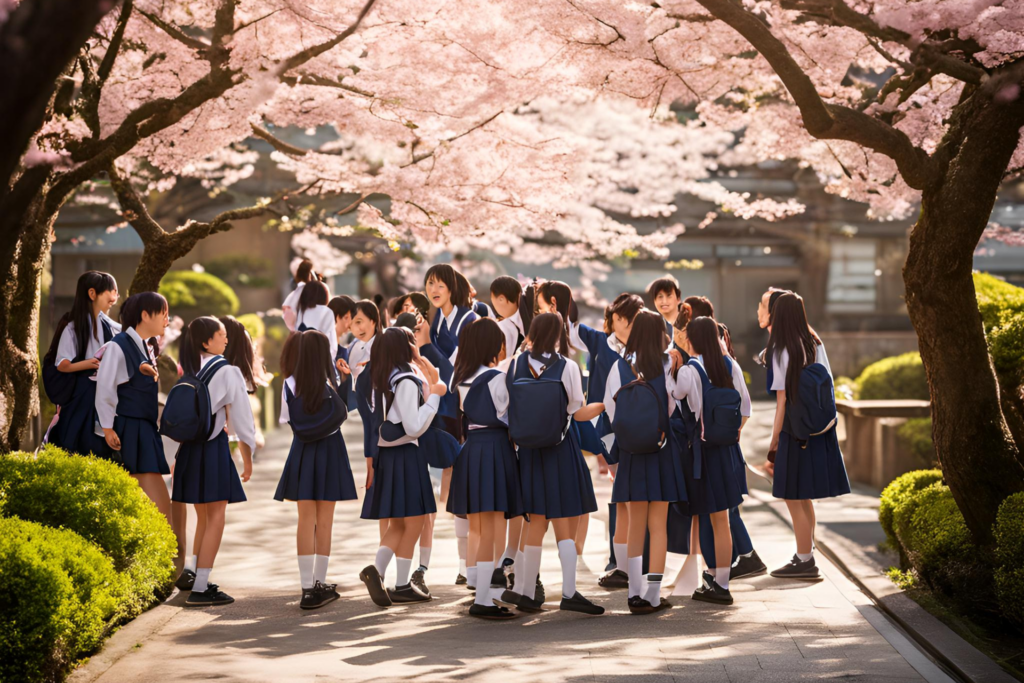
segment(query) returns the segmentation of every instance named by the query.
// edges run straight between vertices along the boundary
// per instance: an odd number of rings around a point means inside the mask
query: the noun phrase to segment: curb
[[[133,652],[155,633],[159,631],[184,608],[172,605],[165,601],[142,614],[138,617],[124,625],[102,644],[99,651],[84,664],[76,669],[67,679],[68,683],[91,683],[100,678],[121,659]]]
[[[990,658],[958,635],[951,629],[910,598],[883,573],[884,569],[862,552],[856,545],[820,524],[816,528],[815,546],[866,595],[889,618],[903,629],[920,648],[960,679],[968,683],[1019,683]],[[749,495],[765,505],[775,515],[792,529],[791,520],[776,508],[776,499],[752,488]]]

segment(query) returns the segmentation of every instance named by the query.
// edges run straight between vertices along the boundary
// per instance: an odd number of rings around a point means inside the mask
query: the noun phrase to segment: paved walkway
[[[609,610],[598,618],[559,612],[555,601],[547,603],[551,611],[505,623],[482,622],[463,616],[472,599],[469,590],[452,585],[458,569],[451,517],[439,515],[429,582],[437,598],[426,605],[381,610],[372,605],[356,575],[372,558],[378,542],[377,524],[358,520],[358,503],[339,504],[329,580],[337,582],[343,599],[313,613],[298,610],[298,579],[294,547],[295,507],[272,500],[290,435],[281,430],[269,438],[246,489],[249,502],[229,507],[225,541],[212,578],[237,599],[233,605],[205,610],[186,610],[179,594],[116,634],[88,666],[76,673],[74,680],[107,682],[220,680],[225,681],[441,681],[466,680],[551,682],[574,681],[658,682],[662,681],[745,682],[836,678],[886,682],[950,680],[904,638],[836,568],[819,556],[825,579],[815,584],[760,577],[732,584],[737,604],[724,609],[675,596],[673,609],[654,617],[633,617],[626,608],[624,591],[606,592],[595,584],[607,560],[606,528],[601,514],[591,521],[579,589]],[[752,497],[744,506],[744,516],[759,553],[769,566],[781,565],[793,554],[792,531],[761,501]],[[549,533],[541,571],[550,597],[559,595],[560,574],[553,538]],[[365,480],[357,417],[344,427],[358,484]],[[764,429],[771,415],[759,414],[743,436],[749,453],[763,452]],[[598,500],[606,501],[611,486],[601,481]]]

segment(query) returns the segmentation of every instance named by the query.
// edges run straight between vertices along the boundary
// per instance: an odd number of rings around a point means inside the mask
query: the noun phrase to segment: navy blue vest
[[[395,442],[407,435],[403,424],[390,422],[387,418],[387,414],[390,410],[390,405],[384,407],[384,396],[379,394],[375,396],[377,410],[381,411],[382,419],[380,426],[380,437],[387,442]],[[399,382],[412,381],[416,383],[418,391],[419,405],[423,403],[422,389],[423,383],[418,376],[410,375],[399,379],[391,388],[396,390]],[[398,368],[398,373],[413,373],[410,365],[403,365]]]
[[[473,380],[464,400],[462,409],[470,425],[488,428],[506,428],[506,424],[499,419],[488,385],[501,372],[496,369],[489,369]]]
[[[156,424],[158,417],[158,401],[159,387],[154,378],[139,372],[139,366],[148,360],[134,340],[124,331],[115,336],[112,341],[120,347],[124,356],[129,378],[128,382],[118,385],[117,390],[118,401],[116,410],[117,416],[144,419]]]
[[[470,309],[463,307],[457,307],[453,322],[452,328],[449,329],[440,309],[436,311],[434,321],[431,326],[430,335],[431,342],[438,347],[445,356],[449,358],[454,354],[458,344],[458,334],[465,323],[470,322],[478,316]],[[474,318],[466,319],[471,313]]]

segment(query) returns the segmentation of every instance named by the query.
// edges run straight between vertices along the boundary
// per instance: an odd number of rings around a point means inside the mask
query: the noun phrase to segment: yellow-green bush
[[[181,270],[168,272],[162,279],[158,292],[167,298],[171,313],[181,315],[186,319],[203,315],[219,316],[236,314],[240,305],[238,297],[229,285],[219,278],[208,273]]]
[[[916,492],[942,480],[942,473],[939,469],[913,471],[902,475],[891,482],[881,493],[879,509],[879,521],[891,545],[895,548],[899,548],[899,543],[894,526],[894,515],[897,509],[913,496]]]
[[[266,333],[266,327],[261,317],[254,313],[251,313],[238,316],[237,320],[245,327],[254,342],[258,342],[263,339]]]
[[[1000,506],[994,531],[997,548],[996,554],[998,566],[995,572],[995,586],[1001,614],[1024,631],[1024,493],[1017,493],[1007,498]]]
[[[932,435],[932,421],[930,417],[909,419],[897,429],[897,437],[901,442],[918,460],[922,466],[930,466],[935,464],[936,457]]]
[[[1013,386],[1019,385],[1024,377],[1024,312],[1009,316],[1004,316],[1000,324],[992,329],[988,334],[989,349],[997,372],[1002,379],[1010,380]]]
[[[96,546],[70,530],[49,528],[38,523],[12,518],[0,518],[0,615],[0,680],[10,682],[61,681],[76,661],[97,648],[117,618],[118,606],[125,588],[123,577],[117,574],[111,561]]]
[[[1004,319],[1008,318],[1020,313],[1024,313],[1024,289],[1017,287],[986,273],[975,272],[973,276],[979,310],[981,314],[986,333],[1001,325]]]
[[[856,398],[863,400],[878,400],[907,399],[930,400],[929,390],[921,358],[919,352],[911,352],[897,356],[886,358],[869,365],[856,380],[857,392]]]

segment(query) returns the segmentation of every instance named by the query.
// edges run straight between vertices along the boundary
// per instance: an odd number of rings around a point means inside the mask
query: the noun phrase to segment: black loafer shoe
[[[666,598],[662,597],[660,600],[659,605],[655,606],[655,611],[661,611],[671,609],[672,605]]]
[[[499,588],[504,589],[508,587],[505,573],[503,567],[496,567],[493,571],[490,580],[490,584],[491,588]]]
[[[325,584],[315,580],[314,589],[319,592],[322,599],[320,606],[325,605],[340,598],[340,594],[336,591],[336,584]]]
[[[543,584],[538,574],[536,583],[535,594],[535,599],[540,601],[543,604],[546,600],[546,593]]]
[[[563,596],[560,605],[560,610],[578,612],[590,615],[600,615],[605,613],[605,608],[595,604],[583,596],[577,591],[570,599]]]
[[[602,587],[610,589],[615,589],[628,588],[628,573],[618,569],[614,569],[598,579],[598,584]]]
[[[467,585],[467,579],[465,576],[460,573],[457,577],[455,581],[455,585]]]
[[[421,568],[412,573],[411,584],[421,593],[431,598],[431,592],[425,582],[425,570]]]
[[[524,595],[520,595],[517,600],[516,607],[520,611],[532,613],[538,613],[543,611],[543,601],[529,598]]]
[[[493,620],[508,620],[517,618],[518,615],[505,607],[497,606],[487,606],[474,603],[469,610],[469,615],[478,618]]]
[[[427,602],[431,600],[431,596],[422,593],[411,585],[411,583],[403,586],[398,586],[394,589],[388,589],[387,593],[393,603],[398,604],[405,604]]]
[[[809,580],[816,580],[821,578],[813,556],[808,561],[801,561],[795,554],[788,564],[778,569],[772,571],[770,575],[777,578],[785,578]]]
[[[188,569],[184,569],[178,578],[175,583],[175,587],[183,592],[192,590],[196,577],[196,573],[193,571]]]
[[[493,602],[506,606],[513,607],[517,606],[520,596],[520,594],[514,592],[510,589],[505,589],[499,598],[492,598]]]
[[[507,588],[512,589],[515,584],[515,575],[514,571],[507,573]]]
[[[186,606],[195,607],[201,607],[223,605],[233,603],[234,599],[225,593],[219,590],[219,586],[215,584],[208,584],[208,588],[204,591],[200,592],[192,591],[186,601]]]
[[[381,607],[388,607],[392,605],[392,601],[384,587],[382,578],[378,571],[374,565],[369,565],[362,570],[359,575],[360,580],[365,584],[372,601],[377,605]]]
[[[692,598],[694,600],[724,605],[730,605],[734,602],[730,591],[720,586],[709,574],[705,574],[703,584],[693,593]]]
[[[767,567],[754,550],[748,556],[740,556],[730,570],[730,580],[734,580],[761,575],[767,573]]]
[[[303,590],[299,606],[301,609],[308,610],[319,608],[340,597],[337,592],[329,589],[316,581],[313,588]]]
[[[628,599],[627,603],[630,613],[636,615],[644,615],[654,613],[658,609],[646,600],[638,596],[634,596]]]

